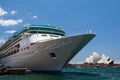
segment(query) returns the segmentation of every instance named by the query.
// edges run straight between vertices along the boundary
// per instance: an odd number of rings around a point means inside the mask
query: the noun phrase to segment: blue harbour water
[[[43,73],[35,74],[36,73],[21,75],[0,75],[0,80],[120,80],[120,68],[64,68],[62,72],[63,73],[57,74],[41,74]]]

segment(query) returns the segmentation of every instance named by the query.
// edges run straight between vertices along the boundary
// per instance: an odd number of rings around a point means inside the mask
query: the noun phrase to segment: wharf
[[[25,68],[4,68],[0,70],[0,75],[9,74],[26,74],[26,71],[29,69]]]

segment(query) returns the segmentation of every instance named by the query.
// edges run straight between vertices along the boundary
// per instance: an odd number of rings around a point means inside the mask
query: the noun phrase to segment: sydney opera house
[[[116,63],[118,64],[115,63],[114,65],[114,60],[113,59],[109,57],[104,54],[100,55],[96,52],[93,52],[92,55],[91,55],[87,58],[86,59],[84,63],[82,64],[68,64],[67,67],[78,67],[76,68],[82,67],[87,68],[94,67],[98,67],[105,68],[109,67],[114,68],[112,67],[116,68],[120,68],[120,64]]]
[[[107,65],[112,64],[114,63],[113,59],[112,59],[109,57],[103,54],[102,55],[101,57],[98,53],[94,52],[93,53],[90,57],[86,58],[85,63],[90,64],[103,64]]]

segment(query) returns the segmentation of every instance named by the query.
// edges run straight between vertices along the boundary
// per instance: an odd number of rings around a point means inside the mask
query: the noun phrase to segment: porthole
[[[26,48],[29,49],[29,47]]]

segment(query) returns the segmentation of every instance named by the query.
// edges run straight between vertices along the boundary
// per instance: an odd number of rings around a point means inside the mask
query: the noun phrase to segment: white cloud
[[[10,31],[5,31],[5,33],[12,34],[17,31],[13,30],[8,30]]]
[[[2,26],[6,26],[6,27],[11,26],[18,25],[16,24],[22,23],[22,19],[15,20],[11,19],[6,20],[0,19],[0,25]]]
[[[6,15],[8,13],[0,7],[0,16]]]
[[[0,46],[2,46],[6,41],[4,39],[0,39]]]
[[[39,17],[37,15],[33,15],[32,18],[33,19],[37,19]]]
[[[14,10],[13,10],[9,13],[12,15],[16,14],[18,12]]]

